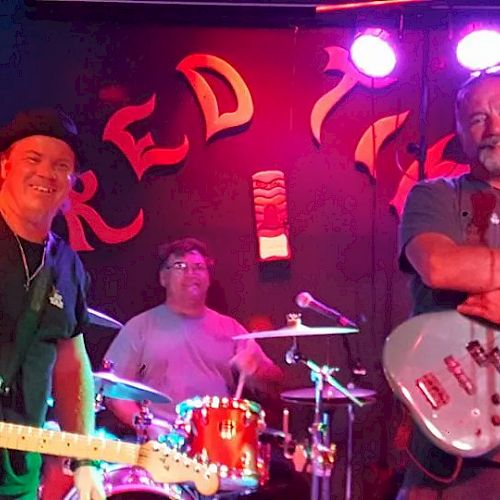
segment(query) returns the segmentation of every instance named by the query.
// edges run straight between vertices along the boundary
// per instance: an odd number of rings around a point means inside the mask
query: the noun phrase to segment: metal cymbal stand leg
[[[321,414],[323,382],[323,378],[317,374],[313,373],[311,375],[315,384],[315,398],[314,419],[313,424],[309,429],[312,439],[312,450],[311,454],[312,466],[311,500],[320,500],[320,486],[322,475],[321,466],[318,459],[320,446],[323,442]]]
[[[327,366],[319,366],[313,361],[305,357],[300,353],[295,338],[293,344],[284,357],[287,364],[303,363],[311,370],[311,378],[315,385],[315,412],[313,425],[309,429],[312,438],[311,459],[313,478],[311,485],[311,500],[330,500],[330,479],[335,459],[336,452],[336,448],[334,444],[329,443],[328,432],[328,426],[322,422],[322,396],[323,386],[325,381],[341,392],[355,404],[362,407],[364,403],[359,400],[337,381],[331,374],[338,369]],[[321,497],[320,494],[320,483],[321,485]]]
[[[348,431],[347,450],[346,457],[345,490],[345,500],[351,500],[352,490],[352,471],[353,449],[353,435],[354,413],[353,405],[348,403],[347,408],[347,419]]]
[[[149,403],[146,399],[140,402],[140,408],[139,413],[134,416],[134,427],[136,431],[137,444],[143,444],[147,442],[149,438],[149,428],[152,422],[153,415],[149,408]]]

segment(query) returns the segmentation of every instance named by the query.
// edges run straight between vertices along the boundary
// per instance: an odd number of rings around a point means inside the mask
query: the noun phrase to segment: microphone
[[[308,292],[301,292],[296,297],[295,302],[299,307],[304,309],[308,308],[328,318],[336,320],[341,326],[348,327],[358,328],[357,324],[333,308],[330,307],[317,300]]]

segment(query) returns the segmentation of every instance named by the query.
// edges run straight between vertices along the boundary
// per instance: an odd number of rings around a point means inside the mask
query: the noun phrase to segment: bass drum
[[[121,465],[113,465],[104,470],[104,478],[103,482],[107,498],[115,500],[155,500],[159,499],[184,500],[193,500],[192,492],[182,486],[175,484],[165,484],[154,482],[148,472],[141,468]],[[64,500],[79,500],[79,495],[74,487],[64,498]]]

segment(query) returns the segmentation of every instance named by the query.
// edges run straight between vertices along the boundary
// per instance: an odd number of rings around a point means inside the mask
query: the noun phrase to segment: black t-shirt
[[[86,295],[88,277],[78,256],[61,238],[51,234],[51,240],[46,252],[46,262],[53,267],[54,281],[37,330],[33,335],[22,366],[11,385],[11,395],[0,398],[0,412],[3,420],[40,427],[44,423],[47,407],[47,400],[51,393],[52,383],[52,371],[56,357],[57,342],[62,339],[68,339],[80,333],[83,325],[88,322]],[[25,288],[26,278],[21,251],[14,235],[0,216],[0,372],[12,355],[15,345],[15,335],[17,321],[27,305],[30,297],[30,291]],[[26,453],[4,452],[0,456],[0,495],[7,494],[22,493],[25,484],[30,484],[38,475],[39,460]],[[44,250],[44,246],[20,239],[31,275],[40,264]]]

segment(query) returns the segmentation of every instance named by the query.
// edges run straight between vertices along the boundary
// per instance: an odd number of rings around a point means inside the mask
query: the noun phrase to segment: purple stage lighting
[[[472,31],[462,38],[457,45],[456,52],[459,63],[466,68],[472,71],[482,70],[500,64],[500,32],[492,29],[481,29]]]
[[[389,36],[383,29],[369,29],[357,35],[351,47],[350,56],[352,61],[359,71],[368,76],[378,78],[386,77],[394,70],[396,63],[396,56],[395,52],[388,41]]]

